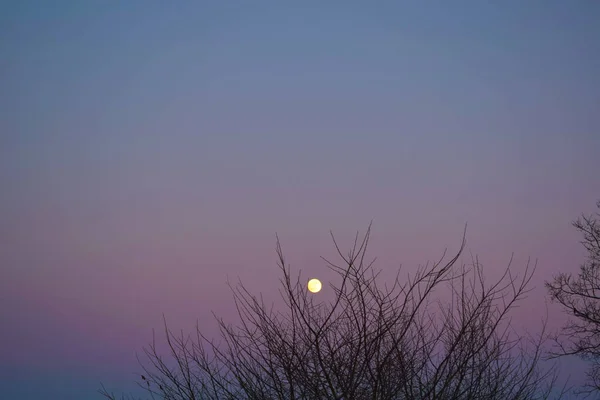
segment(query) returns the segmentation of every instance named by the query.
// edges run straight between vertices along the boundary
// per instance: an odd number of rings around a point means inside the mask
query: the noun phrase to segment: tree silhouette
[[[573,226],[582,234],[583,238],[581,242],[587,251],[587,259],[580,267],[579,273],[575,276],[569,273],[561,273],[554,277],[552,282],[546,282],[546,286],[553,300],[559,303],[567,314],[572,317],[563,327],[561,333],[554,338],[559,348],[554,354],[555,356],[572,355],[577,355],[591,363],[587,375],[589,379],[583,391],[589,393],[600,391],[600,220],[599,222],[600,212],[588,216],[584,215],[573,222]],[[596,204],[600,211],[600,199]]]
[[[456,263],[465,246],[465,235],[456,255],[444,263],[444,255],[438,262],[420,267],[415,275],[402,280],[399,269],[393,282],[380,284],[379,273],[366,258],[370,227],[362,238],[357,235],[350,251],[344,255],[333,236],[333,242],[342,262],[338,264],[322,259],[339,278],[339,284],[331,285],[334,295],[331,301],[325,302],[308,293],[300,276],[293,280],[278,238],[277,243],[278,265],[282,274],[280,294],[283,301],[281,309],[266,305],[261,296],[252,295],[241,283],[231,287],[239,318],[237,326],[217,317],[221,342],[206,337],[198,328],[194,337],[172,333],[165,322],[166,341],[171,354],[165,359],[157,349],[155,340],[145,349],[146,361],[142,366],[149,396],[153,398],[190,400],[293,399],[381,400],[410,399],[543,399],[562,396],[564,390],[555,393],[556,372],[554,368],[542,368],[540,362],[544,332],[538,337],[517,335],[511,326],[508,313],[526,294],[535,268],[527,264],[520,278],[512,274],[510,263],[499,280],[486,285],[478,259],[473,258],[470,267]],[[434,297],[434,291],[447,287],[448,296],[444,300]],[[104,389],[100,392],[110,399],[116,398]]]

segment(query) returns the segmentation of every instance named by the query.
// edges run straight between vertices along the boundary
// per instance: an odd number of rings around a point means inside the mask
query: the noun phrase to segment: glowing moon
[[[313,293],[316,293],[320,291],[322,287],[322,286],[321,282],[317,279],[316,278],[314,279],[310,279],[308,282],[308,290]]]

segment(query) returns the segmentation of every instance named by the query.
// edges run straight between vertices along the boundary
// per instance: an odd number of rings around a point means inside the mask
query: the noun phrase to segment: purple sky
[[[390,272],[401,263],[409,267],[439,257],[445,247],[457,249],[465,222],[469,224],[468,249],[480,256],[490,278],[504,268],[513,251],[517,271],[530,256],[538,261],[534,292],[514,314],[514,322],[535,330],[544,311],[543,282],[559,271],[576,271],[584,255],[570,222],[582,212],[591,212],[600,194],[600,45],[600,3],[592,1],[505,1],[492,5],[480,1],[341,2],[193,1],[174,4],[157,1],[72,1],[4,2],[0,9],[0,391],[11,399],[96,399],[100,380],[116,390],[126,388],[139,369],[134,354],[150,341],[152,328],[160,328],[162,313],[176,326],[191,328],[197,319],[208,333],[215,331],[210,310],[233,319],[233,305],[224,279],[239,276],[251,291],[274,295],[278,279],[274,249],[274,233],[279,233],[291,264],[305,275],[322,276],[325,267],[318,257],[333,254],[327,231],[334,230],[344,240],[373,220],[372,254],[379,257],[378,267]],[[552,327],[559,326],[563,316],[551,305]]]

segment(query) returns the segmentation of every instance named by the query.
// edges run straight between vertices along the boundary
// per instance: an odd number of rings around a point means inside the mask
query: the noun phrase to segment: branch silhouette
[[[587,252],[587,259],[580,267],[579,273],[575,276],[569,273],[561,273],[555,276],[551,282],[546,282],[546,287],[552,300],[560,304],[564,312],[572,318],[562,327],[562,331],[553,337],[557,348],[552,354],[553,358],[568,355],[576,355],[590,362],[590,367],[587,372],[588,380],[581,393],[591,394],[600,392],[600,219],[600,212],[594,214],[589,216],[583,215],[571,224],[584,236],[581,242]],[[600,199],[596,204],[598,209],[600,210]]]
[[[427,399],[537,399],[560,398],[567,390],[556,386],[556,369],[541,367],[542,346],[546,338],[545,327],[539,336],[519,336],[511,326],[509,313],[528,293],[535,266],[528,262],[520,276],[513,275],[510,262],[500,279],[490,284],[485,284],[482,265],[473,256],[470,265],[459,265],[458,261],[466,245],[466,227],[458,252],[445,262],[445,254],[436,262],[420,267],[414,275],[401,280],[401,268],[397,272],[393,281],[381,284],[380,271],[374,269],[374,260],[368,260],[367,252],[371,230],[370,225],[363,237],[357,234],[349,252],[343,253],[332,233],[333,243],[340,259],[339,263],[323,259],[327,266],[339,279],[339,285],[332,285],[333,299],[328,302],[317,301],[305,288],[300,276],[293,279],[278,237],[276,247],[281,278],[281,307],[266,306],[262,297],[251,294],[241,282],[230,286],[239,321],[235,326],[215,316],[219,329],[219,341],[206,337],[197,326],[194,337],[174,333],[164,324],[169,353],[166,359],[159,353],[154,340],[145,350],[146,359],[142,366],[147,385],[141,384],[152,398],[186,400],[236,400],[299,399],[366,400]],[[442,286],[450,293],[444,301],[433,295]],[[103,389],[101,393],[114,400],[114,396]]]

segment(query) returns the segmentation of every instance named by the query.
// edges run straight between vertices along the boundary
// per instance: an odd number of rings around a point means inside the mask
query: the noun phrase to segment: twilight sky
[[[584,255],[570,222],[582,212],[590,213],[600,195],[600,3],[593,1],[503,1],[493,5],[478,1],[334,2],[238,1],[54,1],[4,1],[0,3],[0,389],[7,399],[98,399],[99,381],[116,390],[129,389],[138,369],[135,353],[151,340],[152,328],[160,328],[163,312],[174,327],[192,328],[197,318],[206,333],[214,332],[211,309],[228,319],[235,316],[225,277],[240,277],[251,291],[275,297],[278,281],[274,249],[276,231],[282,240],[289,262],[304,275],[325,276],[319,256],[333,254],[327,231],[334,230],[343,242],[373,219],[372,255],[378,256],[377,267],[391,272],[401,263],[410,269],[458,247],[464,224],[468,223],[468,249],[479,255],[490,278],[500,272],[514,251],[516,271],[530,258],[538,260],[533,293],[513,314],[515,322],[535,331],[545,310],[544,281],[559,271],[576,271]],[[564,321],[557,308],[549,305],[552,328]]]

